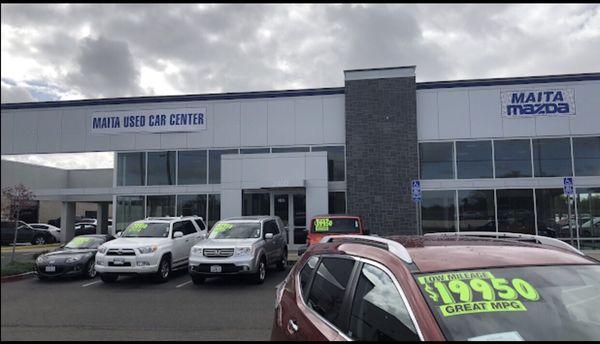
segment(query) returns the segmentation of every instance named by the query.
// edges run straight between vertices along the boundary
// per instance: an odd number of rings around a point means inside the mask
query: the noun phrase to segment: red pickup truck
[[[331,235],[351,234],[358,235],[369,235],[369,231],[364,228],[361,216],[340,214],[336,215],[331,214],[315,216],[310,222],[310,226],[307,238],[307,243],[306,248],[300,249],[298,253],[300,255],[311,245],[317,244],[323,237]]]

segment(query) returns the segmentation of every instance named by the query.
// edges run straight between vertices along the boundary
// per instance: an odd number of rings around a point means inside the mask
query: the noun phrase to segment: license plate
[[[219,265],[214,265],[210,267],[210,272],[213,272],[218,273],[222,271],[222,267]]]
[[[54,266],[46,266],[45,269],[46,272],[54,272],[56,271],[56,267]]]
[[[122,259],[115,259],[113,262],[114,265],[122,265],[124,264],[124,260]]]

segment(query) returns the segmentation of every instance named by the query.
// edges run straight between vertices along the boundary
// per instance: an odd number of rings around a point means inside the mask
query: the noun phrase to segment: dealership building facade
[[[149,216],[200,215],[210,224],[222,218],[244,215],[279,215],[286,224],[292,247],[303,245],[311,216],[329,213],[349,213],[361,215],[370,231],[380,234],[416,234],[441,231],[499,231],[546,235],[560,238],[584,249],[600,249],[600,73],[416,83],[415,66],[344,71],[345,87],[297,90],[2,104],[2,155],[95,152],[111,151],[115,156],[113,169],[82,171],[35,171],[30,165],[2,162],[2,187],[21,181],[30,185],[39,200],[62,201],[63,234],[68,239],[76,202],[97,202],[102,230],[108,216],[113,218],[113,231],[122,230],[129,222]],[[574,186],[573,203],[564,193],[564,177],[570,177]],[[413,180],[420,180],[420,192],[413,190]],[[107,204],[112,204],[112,214],[108,214]]]

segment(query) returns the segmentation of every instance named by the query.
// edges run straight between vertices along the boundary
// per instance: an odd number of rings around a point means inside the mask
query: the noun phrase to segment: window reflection
[[[507,178],[528,177],[532,177],[531,168],[531,157],[530,140],[496,140],[494,143],[495,167],[496,178]]]
[[[591,137],[573,138],[573,150],[575,170],[576,176],[600,176],[600,136],[595,137]]]
[[[422,233],[441,232],[456,231],[455,220],[455,191],[422,191],[421,215]]]
[[[533,190],[529,189],[507,189],[503,190],[497,190],[498,227],[498,231],[503,232],[509,232],[530,234],[535,235],[535,222],[533,204]]]
[[[495,217],[494,192],[493,190],[458,190],[459,206],[459,221],[460,231],[496,231]]]
[[[420,165],[420,173],[421,179],[454,179],[453,144],[452,142],[438,142],[434,143],[419,143]]]
[[[468,141],[460,142],[460,141],[456,143],[457,155],[457,175],[459,179],[486,178],[493,178],[492,149],[491,141]]]
[[[533,145],[534,173],[534,177],[553,177],[572,176],[571,163],[570,138],[559,138],[557,139],[535,139],[532,141]]]

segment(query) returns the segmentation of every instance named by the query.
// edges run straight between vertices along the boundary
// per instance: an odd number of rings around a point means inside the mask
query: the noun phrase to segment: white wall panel
[[[0,127],[1,131],[0,134],[1,150],[1,154],[9,154],[13,152],[14,134],[14,118],[17,114],[17,112],[2,111],[0,117]]]
[[[151,150],[156,149],[160,149],[161,145],[160,134],[133,134],[135,141],[135,150],[142,150],[149,149]]]
[[[38,137],[37,144],[37,148],[38,152],[55,152],[60,149],[61,145],[60,139],[61,135],[61,110],[48,110],[39,116],[37,122],[37,133]]]
[[[441,91],[438,93],[439,119],[439,128],[440,138],[444,139],[451,138],[466,138],[470,137],[469,108],[468,95],[467,91]]]
[[[571,130],[572,134],[600,134],[600,82],[597,81],[584,84],[576,84],[571,86],[574,90],[575,94],[576,108],[576,115],[571,121]]]
[[[503,133],[502,128],[502,119],[499,114],[501,110],[500,93],[498,89],[493,89],[489,90],[473,90],[469,92],[470,108],[470,115],[471,137],[502,137]]]
[[[323,97],[323,140],[325,144],[337,143],[345,144],[345,99],[344,95]]]
[[[214,104],[207,104],[205,105],[200,105],[197,107],[204,107],[207,109],[206,120],[206,130],[202,130],[197,132],[185,134],[187,137],[187,148],[208,148],[213,146],[213,139],[215,131],[215,123],[214,108]]]
[[[268,144],[272,146],[281,145],[293,145],[295,142],[295,134],[294,125],[295,121],[294,102],[293,100],[273,100],[268,102],[268,134],[269,140]]]
[[[439,138],[438,114],[437,97],[437,92],[421,91],[417,91],[417,125],[418,131],[417,135],[419,140],[434,140]]]
[[[177,133],[169,133],[165,134],[160,134],[160,148],[163,149],[187,148],[187,138],[185,134]]]
[[[247,101],[241,103],[241,146],[247,147],[248,146],[268,146],[268,109],[267,102],[263,101]]]
[[[15,114],[13,127],[14,129],[13,141],[14,139],[13,148],[15,154],[38,150],[37,149],[37,127],[36,122],[40,116],[45,115],[37,111],[26,112],[22,111]]]
[[[238,147],[240,144],[240,137],[241,133],[240,128],[240,102],[232,102],[230,103],[218,103],[214,104],[214,115],[213,119],[214,131],[213,145],[217,147]]]
[[[62,123],[61,130],[61,147],[64,152],[78,152],[85,151],[85,140],[88,133],[88,128],[86,127],[87,119],[86,113],[80,108],[76,108],[72,109],[64,109],[62,114],[61,123]]]
[[[323,142],[323,105],[321,97],[304,97],[295,99],[295,144],[319,144]]]

